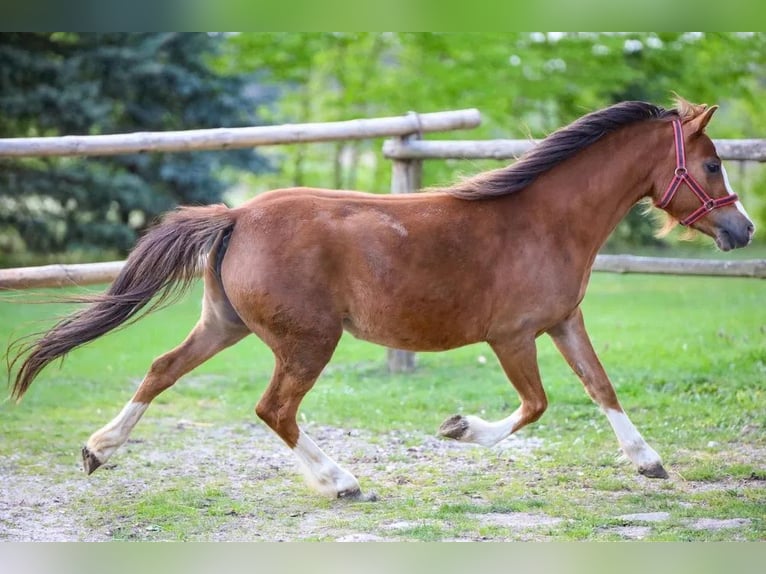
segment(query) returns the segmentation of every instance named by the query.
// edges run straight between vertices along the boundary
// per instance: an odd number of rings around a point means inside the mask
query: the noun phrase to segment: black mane
[[[667,110],[649,103],[638,101],[625,101],[585,115],[569,125],[554,132],[525,154],[512,165],[476,175],[450,187],[440,190],[462,199],[472,200],[507,195],[525,188],[539,176],[583,149],[591,145],[604,136],[632,123],[650,119],[662,118],[678,114],[676,110]]]

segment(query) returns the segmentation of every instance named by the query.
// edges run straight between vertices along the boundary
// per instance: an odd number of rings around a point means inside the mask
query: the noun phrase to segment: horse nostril
[[[747,225],[747,230],[748,236],[752,236],[754,234],[755,228],[753,223],[752,222]]]

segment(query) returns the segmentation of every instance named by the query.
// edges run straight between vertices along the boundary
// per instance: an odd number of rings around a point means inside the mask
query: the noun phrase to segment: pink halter
[[[660,201],[655,204],[658,208],[664,208],[670,203],[681,184],[685,183],[702,203],[700,207],[685,218],[680,221],[681,225],[688,226],[699,220],[714,209],[734,203],[739,199],[735,193],[716,199],[711,198],[697,181],[687,171],[682,127],[680,119],[674,119],[672,123],[674,134],[676,157],[676,167],[674,176]]]

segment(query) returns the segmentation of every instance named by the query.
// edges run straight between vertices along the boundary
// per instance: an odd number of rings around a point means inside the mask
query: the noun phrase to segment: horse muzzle
[[[755,228],[753,224],[748,218],[741,214],[737,213],[735,217],[725,218],[716,226],[715,239],[716,245],[723,251],[728,251],[737,248],[745,247],[751,243]]]

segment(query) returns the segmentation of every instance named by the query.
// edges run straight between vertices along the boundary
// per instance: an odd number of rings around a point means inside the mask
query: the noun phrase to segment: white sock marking
[[[296,445],[293,450],[309,485],[321,494],[332,497],[337,497],[340,492],[351,492],[359,489],[359,483],[353,475],[339,466],[320,449],[310,438],[301,431]]]
[[[611,409],[603,409],[618,439],[620,445],[627,458],[640,468],[645,468],[661,463],[659,455],[649,446],[624,412]]]
[[[125,442],[128,438],[130,433],[148,407],[148,403],[133,402],[129,402],[115,418],[106,425],[92,435],[87,442],[88,449],[103,463],[113,454],[115,450]]]
[[[520,417],[519,411],[515,411],[514,413],[502,420],[495,422],[488,422],[476,416],[468,415],[464,417],[468,423],[468,427],[464,434],[458,439],[462,442],[467,442],[479,444],[483,446],[491,447],[511,435],[518,423]]]

